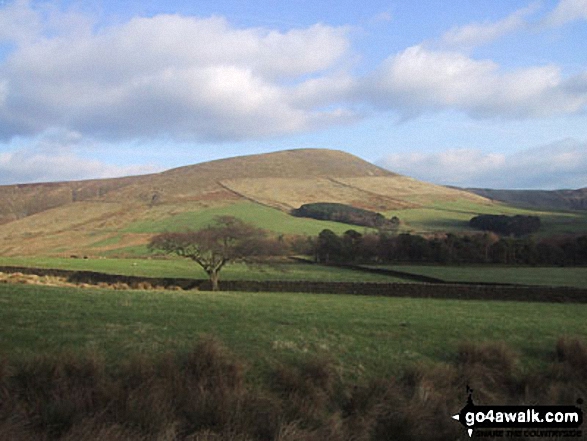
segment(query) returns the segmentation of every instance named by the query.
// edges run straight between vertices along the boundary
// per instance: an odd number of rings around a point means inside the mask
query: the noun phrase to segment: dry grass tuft
[[[568,337],[560,339],[552,356],[556,361],[551,367],[531,375],[520,371],[515,353],[502,343],[462,344],[454,364],[416,365],[395,378],[381,378],[353,385],[340,377],[329,360],[309,358],[292,365],[275,366],[263,382],[247,383],[244,363],[233,356],[216,339],[204,337],[186,355],[164,354],[156,359],[135,355],[116,367],[109,367],[98,354],[64,354],[59,357],[37,357],[33,360],[12,364],[0,357],[0,439],[23,441],[35,440],[158,441],[173,440],[230,441],[380,441],[394,439],[405,441],[432,441],[468,439],[461,426],[450,418],[465,404],[467,383],[473,388],[475,401],[497,404],[519,404],[523,402],[571,404],[586,391],[585,365],[586,347],[584,342]]]
[[[517,367],[519,363],[519,356],[503,342],[496,342],[476,344],[467,342],[460,345],[458,352],[457,366],[467,385],[473,389],[477,400],[479,404],[488,403],[498,403],[507,404],[512,400],[516,401],[520,392],[520,383],[516,375]]]
[[[587,379],[587,345],[577,338],[566,337],[562,337],[557,341],[556,350],[557,361],[564,364],[568,367],[569,371],[574,373],[583,379]]]

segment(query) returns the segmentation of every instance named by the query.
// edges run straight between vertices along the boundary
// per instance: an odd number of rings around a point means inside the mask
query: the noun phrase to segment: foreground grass
[[[437,278],[449,282],[509,283],[514,284],[573,287],[587,289],[587,267],[516,267],[485,265],[468,266],[415,265],[391,265],[378,267]]]
[[[38,440],[148,441],[172,440],[201,441],[387,441],[458,441],[471,439],[462,426],[452,418],[464,405],[467,390],[472,387],[476,404],[570,404],[587,392],[587,377],[584,367],[587,362],[587,346],[581,339],[561,338],[552,349],[549,366],[530,373],[520,370],[516,353],[502,343],[460,344],[452,362],[425,366],[411,366],[393,378],[382,377],[359,383],[342,379],[334,365],[326,359],[303,356],[294,364],[276,364],[254,384],[246,380],[246,361],[228,351],[215,339],[205,338],[197,341],[186,354],[169,353],[155,357],[131,357],[114,370],[97,352],[40,356],[27,362],[10,361],[0,357],[0,438],[21,441]],[[520,432],[519,440],[536,439],[531,435]]]
[[[185,352],[203,333],[217,336],[237,355],[253,361],[255,371],[262,371],[273,363],[293,360],[303,355],[314,355],[332,359],[341,375],[356,378],[377,376],[396,372],[412,362],[427,363],[449,361],[462,341],[504,341],[525,355],[524,364],[530,366],[542,363],[560,336],[571,332],[578,336],[587,337],[587,305],[443,300],[328,295],[212,292],[87,290],[41,286],[0,285],[0,352],[24,360],[34,354],[64,350],[96,350],[104,353],[109,360],[121,360],[133,353],[156,354],[171,350]]]

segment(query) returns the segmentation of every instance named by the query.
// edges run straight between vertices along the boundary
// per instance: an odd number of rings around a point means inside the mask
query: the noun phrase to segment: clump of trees
[[[486,231],[490,231],[507,236],[511,235],[519,237],[534,233],[539,230],[541,225],[540,218],[537,216],[517,215],[513,216],[485,214],[473,217],[468,224],[473,228]]]
[[[279,240],[269,237],[265,231],[232,216],[220,216],[215,218],[214,223],[202,229],[196,231],[170,232],[163,233],[153,237],[148,246],[151,251],[161,251],[168,254],[173,254],[190,259],[202,267],[209,277],[213,291],[219,290],[219,272],[228,264],[236,262],[257,262],[271,256],[277,256],[283,254],[284,246]]]
[[[537,241],[531,238],[500,237],[494,233],[470,234],[465,235],[445,234],[426,237],[407,233],[396,235],[383,232],[361,234],[354,230],[350,230],[339,236],[331,230],[325,229],[318,236],[307,242],[305,253],[312,256],[317,263],[379,263],[402,262],[427,263],[490,263],[528,265],[587,265],[587,236],[554,238]]]
[[[305,217],[320,220],[327,220],[361,226],[376,228],[398,228],[400,221],[396,216],[389,219],[379,213],[339,203],[329,203],[323,202],[321,203],[314,203],[304,204],[297,209],[292,210],[291,214],[298,217]]]

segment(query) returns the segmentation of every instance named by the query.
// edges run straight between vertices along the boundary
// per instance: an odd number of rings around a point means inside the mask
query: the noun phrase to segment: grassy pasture
[[[176,258],[151,260],[142,258],[132,259],[103,258],[97,259],[80,259],[45,257],[24,258],[0,257],[0,266],[15,266],[82,271],[92,271],[113,274],[144,277],[167,278],[184,278],[207,279],[206,273],[195,263],[187,259]],[[372,274],[354,270],[299,263],[249,266],[243,264],[237,264],[227,265],[221,272],[221,280],[278,280],[364,282],[374,282],[397,283],[405,282],[404,279],[378,274]]]
[[[341,223],[294,217],[285,212],[253,202],[246,201],[229,204],[223,203],[206,207],[194,203],[188,206],[177,204],[162,205],[151,208],[134,208],[124,211],[118,204],[98,204],[86,203],[82,216],[78,215],[76,205],[51,210],[2,226],[0,233],[0,253],[8,255],[64,255],[139,256],[149,255],[146,245],[152,235],[160,232],[200,228],[210,224],[215,216],[230,215],[252,223],[275,234],[294,234],[316,236],[324,229],[329,229],[340,235],[351,228],[364,234],[368,229]],[[545,212],[511,208],[502,204],[484,204],[466,200],[438,200],[422,207],[382,212],[388,217],[397,216],[403,222],[399,231],[420,234],[450,232],[476,232],[467,226],[470,218],[481,213],[498,214],[531,214],[541,216],[543,227],[536,237],[563,234],[587,234],[587,212]]]
[[[482,204],[467,200],[445,201],[440,200],[420,208],[412,208],[385,212],[388,217],[395,215],[399,217],[402,222],[402,232],[412,232],[417,234],[435,232],[474,232],[479,231],[469,227],[468,223],[471,218],[480,214],[531,215],[540,217],[543,226],[536,236],[541,237],[559,234],[587,234],[587,212],[566,212],[546,211],[518,208],[499,203],[495,203],[490,205]]]
[[[560,286],[587,288],[587,267],[513,267],[488,265],[482,266],[451,266],[429,265],[391,265],[378,267],[437,278],[449,282],[505,283],[531,285]]]
[[[587,288],[587,268],[581,267],[513,267],[488,265],[464,266],[418,265],[383,265],[373,267],[393,270],[437,278],[449,282],[508,283],[530,285],[561,286]],[[49,257],[0,257],[0,266],[17,266],[80,271],[91,271],[130,276],[162,278],[183,278],[206,279],[207,275],[198,265],[186,259],[177,258],[161,259],[145,259],[138,255],[136,259],[128,258],[77,259]],[[370,273],[334,267],[296,263],[285,263],[268,266],[237,264],[229,265],[221,271],[221,280],[258,280],[358,282],[404,283],[406,279],[386,275]]]
[[[544,363],[559,337],[569,333],[587,338],[587,305],[443,300],[326,295],[259,293],[147,291],[120,291],[0,284],[0,352],[13,358],[27,358],[37,353],[87,350],[103,352],[110,361],[125,359],[132,353],[155,354],[171,350],[186,351],[202,333],[214,335],[226,344],[230,350],[255,364],[253,371],[265,368],[275,362],[288,362],[312,354],[333,360],[341,374],[352,377],[369,377],[396,372],[411,363],[449,362],[461,342],[505,341],[524,356],[523,363],[528,366]]]
[[[280,234],[296,234],[317,235],[324,229],[330,229],[340,235],[354,226],[341,223],[294,217],[280,210],[251,202],[240,202],[234,204],[207,208],[195,211],[181,213],[167,218],[134,222],[122,230],[123,233],[155,233],[167,231],[181,231],[187,229],[192,229],[196,230],[208,226],[216,216],[230,215],[241,219],[246,222],[254,224],[260,228]],[[362,227],[354,227],[362,230]]]
[[[549,212],[517,208],[497,203],[489,205],[466,200],[438,201],[425,207],[386,211],[382,213],[388,217],[398,216],[402,222],[401,231],[408,231],[416,233],[445,232],[471,232],[476,231],[468,226],[469,219],[479,214],[536,215],[542,219],[543,227],[540,235],[587,232],[587,214],[582,212]],[[180,231],[186,229],[198,229],[209,225],[216,216],[225,215],[234,216],[259,227],[280,234],[303,234],[315,236],[324,229],[330,229],[339,235],[351,228],[361,232],[366,228],[341,223],[294,217],[280,210],[252,202],[239,202],[234,204],[207,208],[177,214],[169,217],[141,220],[132,223],[119,232],[124,233],[154,233],[166,231]]]

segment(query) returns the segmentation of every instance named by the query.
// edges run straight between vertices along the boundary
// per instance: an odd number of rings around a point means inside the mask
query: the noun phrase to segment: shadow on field
[[[503,343],[462,344],[452,363],[408,368],[398,378],[377,378],[361,384],[343,381],[329,361],[311,358],[300,360],[294,365],[279,365],[253,384],[245,378],[245,362],[237,359],[214,339],[204,338],[186,356],[170,354],[156,358],[134,357],[116,366],[108,366],[99,354],[45,356],[26,362],[11,363],[8,359],[0,359],[0,440],[190,440],[194,441],[231,440],[321,441],[326,440],[464,440],[469,438],[460,424],[450,418],[465,405],[467,384],[474,389],[476,404],[574,404],[578,397],[587,397],[587,345],[578,339],[561,337],[552,353],[549,367],[540,372],[523,372],[518,365],[518,355]]]

